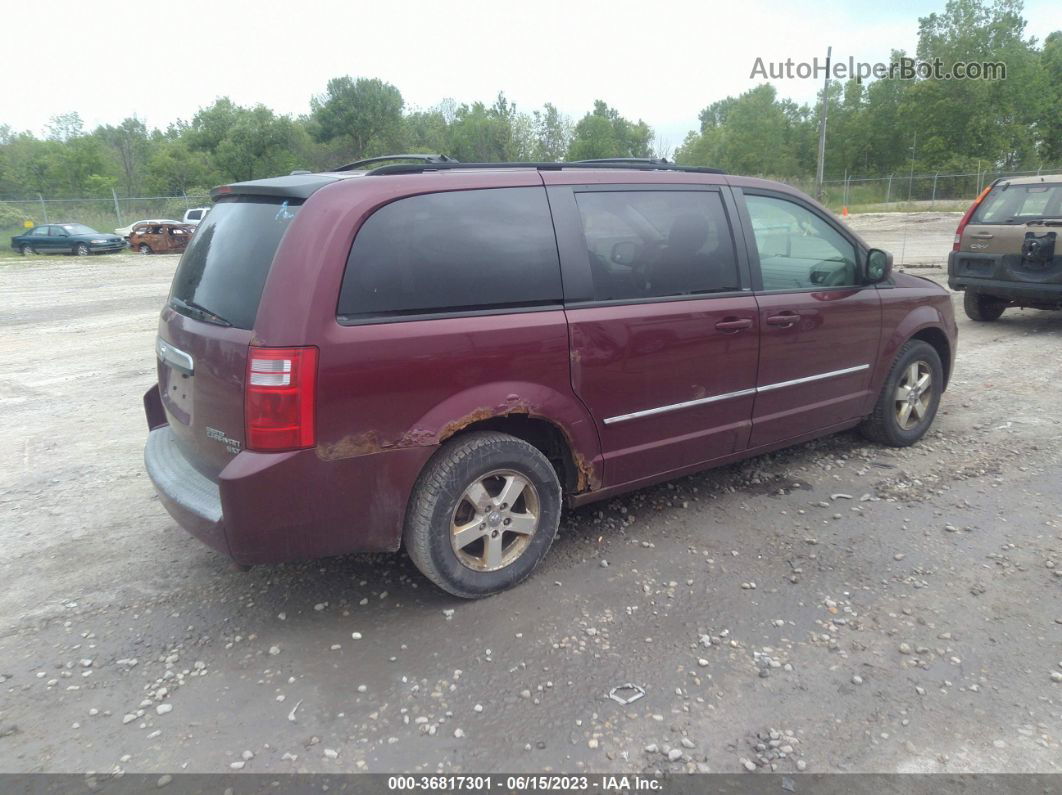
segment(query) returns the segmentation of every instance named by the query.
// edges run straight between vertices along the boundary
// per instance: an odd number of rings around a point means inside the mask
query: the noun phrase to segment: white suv
[[[209,207],[203,207],[199,208],[193,208],[186,211],[182,219],[183,223],[195,226],[199,224],[206,216],[210,209]]]

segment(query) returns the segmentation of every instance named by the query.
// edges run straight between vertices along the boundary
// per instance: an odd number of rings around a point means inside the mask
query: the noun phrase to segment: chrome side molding
[[[870,368],[869,363],[856,366],[777,383],[737,391],[679,403],[662,406],[607,418],[603,421],[605,425],[609,425],[680,410],[692,407],[779,389],[860,372]]]
[[[765,392],[787,387],[850,374],[864,370],[869,369],[869,363],[843,369],[776,383],[767,385],[757,388],[757,392]]]
[[[603,422],[607,425],[679,410],[692,407],[754,394],[756,388],[742,390],[679,403],[662,406],[607,418]]]

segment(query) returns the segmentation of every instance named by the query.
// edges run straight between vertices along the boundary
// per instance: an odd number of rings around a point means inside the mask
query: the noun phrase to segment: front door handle
[[[715,324],[715,329],[728,333],[732,333],[749,328],[753,325],[753,320],[746,318],[741,319],[736,318],[720,321]]]
[[[800,321],[800,316],[794,312],[784,312],[780,314],[768,316],[766,320],[767,325],[787,327],[795,324]]]

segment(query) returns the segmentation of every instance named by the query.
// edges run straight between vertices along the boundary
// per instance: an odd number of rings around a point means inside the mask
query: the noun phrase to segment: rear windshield
[[[1005,184],[998,186],[992,190],[976,210],[971,220],[972,224],[1020,224],[1032,220],[1062,217],[1062,183],[1021,185]]]
[[[169,304],[178,311],[191,316],[248,330],[253,327],[265,282],[280,241],[298,210],[302,200],[252,196],[239,196],[220,200],[201,223],[179,263],[171,289]]]

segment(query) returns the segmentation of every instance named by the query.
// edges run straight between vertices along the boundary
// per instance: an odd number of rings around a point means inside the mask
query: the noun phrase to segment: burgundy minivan
[[[891,256],[869,247],[818,203],[784,184],[653,161],[469,165],[423,155],[416,163],[357,163],[328,174],[302,174],[223,186],[181,260],[158,328],[158,384],[144,396],[149,426],[145,465],[164,506],[182,527],[241,564],[262,564],[355,552],[406,549],[421,572],[458,597],[482,597],[521,582],[542,559],[556,534],[563,502],[571,507],[855,426],[873,440],[902,447],[920,439],[932,422],[955,359],[956,329],[948,293],[935,283],[891,270]]]

